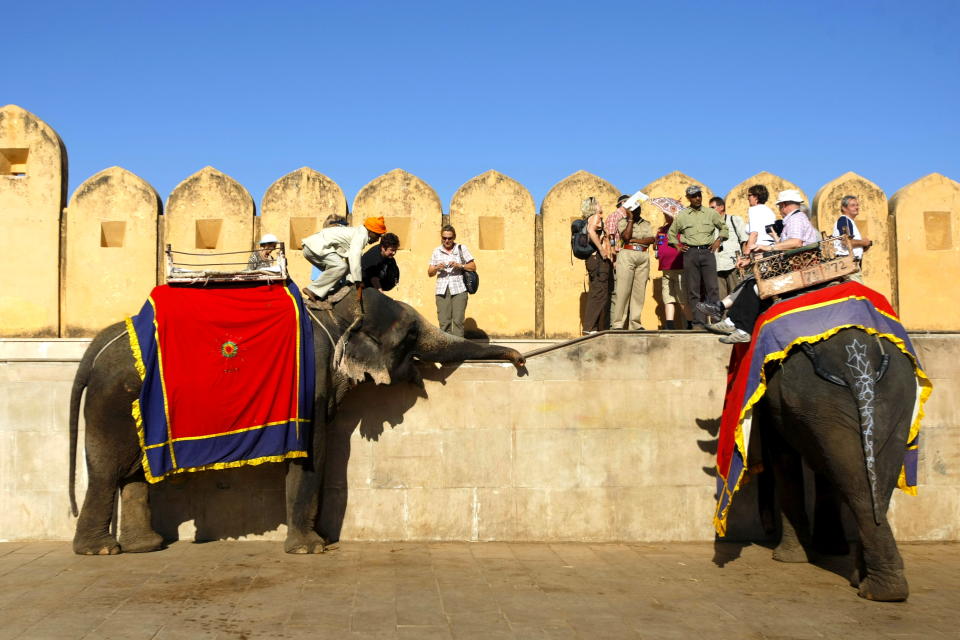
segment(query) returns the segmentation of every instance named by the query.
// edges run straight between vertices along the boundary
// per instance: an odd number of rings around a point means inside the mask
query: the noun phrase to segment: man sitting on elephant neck
[[[304,257],[312,264],[322,270],[320,277],[304,288],[303,293],[313,300],[324,300],[338,285],[341,279],[345,276],[348,283],[355,283],[359,289],[362,285],[362,256],[364,247],[378,240],[386,231],[384,217],[367,217],[362,227],[353,227],[333,226],[325,228],[303,240],[302,246]]]

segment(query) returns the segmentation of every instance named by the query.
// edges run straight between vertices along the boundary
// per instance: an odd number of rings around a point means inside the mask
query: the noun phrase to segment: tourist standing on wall
[[[651,223],[643,218],[639,204],[633,212],[621,207],[626,214],[618,220],[617,227],[618,235],[622,241],[621,249],[616,256],[615,267],[614,302],[611,329],[643,330],[641,316],[644,304],[646,287],[649,276],[649,255],[648,248],[656,241]]]
[[[689,306],[694,310],[693,328],[702,330],[706,321],[706,315],[695,306],[703,299],[708,302],[718,302],[718,292],[716,258],[715,253],[728,235],[727,227],[722,218],[714,209],[702,206],[702,191],[698,185],[690,185],[685,191],[689,206],[679,212],[669,229],[668,242],[684,254],[684,270]],[[705,290],[701,299],[701,284]]]
[[[587,216],[586,228],[588,237],[596,250],[586,261],[589,284],[582,324],[584,335],[607,329],[609,325],[610,295],[610,283],[612,268],[613,253],[604,230],[601,206],[595,196],[584,200],[581,206],[581,214]]]
[[[443,331],[459,337],[464,337],[464,323],[468,294],[463,276],[463,271],[476,271],[475,259],[467,248],[456,242],[456,231],[452,225],[444,225],[441,231],[441,245],[433,251],[427,273],[429,277],[437,277],[436,292],[436,302],[439,326]]]
[[[661,275],[661,295],[664,307],[665,328],[670,330],[679,329],[686,329],[690,315],[687,305],[687,297],[683,267],[683,254],[668,243],[668,232],[674,218],[668,213],[664,212],[665,224],[657,230],[655,241],[656,254]],[[675,320],[676,312],[679,306],[679,318]]]
[[[609,302],[609,311],[610,327],[614,328],[617,289],[616,286],[617,278],[616,263],[617,257],[623,244],[618,227],[620,222],[626,219],[629,213],[623,205],[631,196],[622,193],[617,200],[617,208],[603,220],[603,226],[605,238],[610,249],[611,261],[612,261],[609,287],[610,291]]]
[[[855,221],[860,212],[859,200],[856,196],[846,195],[841,199],[841,214],[838,218],[832,231],[833,236],[846,235],[850,237],[855,260],[862,269],[863,252],[873,246],[873,241],[863,236],[857,226]],[[852,274],[848,278],[863,284],[862,271]],[[846,248],[838,250],[838,255],[847,255]]]
[[[747,241],[748,237],[745,224],[742,217],[726,213],[724,199],[720,197],[713,197],[710,201],[710,206],[716,210],[723,218],[728,230],[728,238],[723,241],[716,255],[719,297],[724,298],[732,292],[740,282],[740,274],[737,268],[737,261]]]

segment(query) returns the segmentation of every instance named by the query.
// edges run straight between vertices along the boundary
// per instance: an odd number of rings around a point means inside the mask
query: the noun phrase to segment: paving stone
[[[321,637],[366,638],[756,638],[957,638],[960,619],[955,597],[960,588],[960,544],[901,544],[913,594],[907,603],[885,604],[862,601],[846,580],[843,560],[823,566],[774,563],[766,546],[725,544],[345,543],[339,551],[312,557],[286,556],[274,542],[223,542],[203,544],[177,543],[158,553],[100,558],[74,557],[68,543],[0,543],[0,640],[70,638],[133,640],[276,638],[286,640]]]

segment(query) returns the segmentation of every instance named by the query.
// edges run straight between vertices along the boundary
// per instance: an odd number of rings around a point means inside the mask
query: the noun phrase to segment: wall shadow
[[[193,522],[195,542],[240,538],[244,536],[261,535],[276,531],[286,522],[285,501],[286,463],[270,463],[261,465],[175,475],[149,487],[153,528],[169,543],[179,541],[181,524]],[[317,530],[329,541],[338,541],[347,504],[347,467],[350,457],[350,440],[355,429],[367,440],[378,441],[388,425],[391,429],[403,423],[404,415],[419,399],[427,397],[423,387],[407,383],[392,385],[390,393],[385,393],[371,382],[364,382],[347,394],[336,416],[324,429],[325,444],[324,481]],[[424,363],[417,367],[424,379],[442,383],[459,367],[459,363],[438,367]]]
[[[149,494],[153,527],[168,542],[179,541],[179,529],[182,524],[192,521],[196,531],[194,540],[198,542],[236,538],[251,535],[260,535],[277,530],[286,521],[284,481],[286,470],[286,463],[269,463],[263,465],[213,471],[189,473],[172,476],[150,487]]]
[[[392,429],[403,423],[404,415],[419,399],[428,397],[424,388],[410,383],[393,384],[389,394],[381,394],[382,388],[370,382],[363,382],[346,396],[336,416],[326,427],[325,437],[324,483],[317,525],[317,532],[331,543],[339,541],[349,497],[347,476],[351,453],[351,437],[357,429],[363,439],[378,442],[387,425]],[[417,368],[424,379],[443,383],[461,364],[450,364],[438,367],[424,362]]]

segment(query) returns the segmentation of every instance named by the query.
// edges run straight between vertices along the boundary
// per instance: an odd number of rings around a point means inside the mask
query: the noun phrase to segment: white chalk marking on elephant
[[[872,499],[875,520],[879,525],[878,501],[876,493],[877,479],[876,475],[874,445],[873,439],[874,431],[874,387],[875,375],[866,355],[866,347],[855,338],[852,343],[846,346],[848,355],[847,366],[854,375],[854,389],[858,406],[865,459]]]

